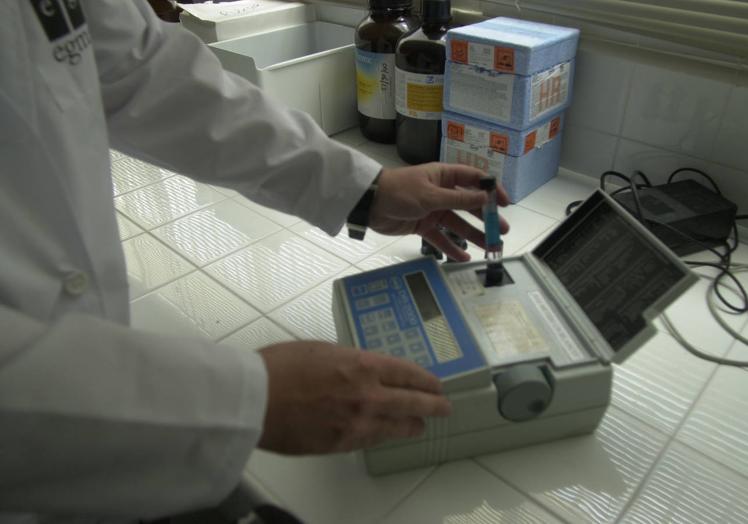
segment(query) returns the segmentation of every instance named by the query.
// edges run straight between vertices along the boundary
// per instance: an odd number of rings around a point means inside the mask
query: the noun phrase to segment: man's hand
[[[485,247],[484,233],[459,216],[454,210],[467,210],[482,219],[481,208],[487,197],[484,191],[477,190],[479,179],[486,176],[481,170],[468,166],[454,164],[430,163],[426,164],[390,169],[383,169],[379,178],[377,191],[370,213],[369,226],[379,233],[391,235],[418,234],[449,257],[458,261],[469,261],[469,255],[453,243],[442,230],[440,226],[481,247]],[[508,196],[500,185],[497,189],[497,203],[503,207],[509,204]],[[501,232],[506,233],[510,226],[501,218]]]
[[[447,416],[450,412],[450,403],[441,393],[441,385],[436,377],[417,365],[405,360],[317,341],[301,341],[278,344],[264,348],[260,352],[265,362],[269,379],[268,401],[263,431],[258,447],[285,454],[296,454],[342,452],[371,446],[390,438],[417,436],[424,431],[426,416]]]

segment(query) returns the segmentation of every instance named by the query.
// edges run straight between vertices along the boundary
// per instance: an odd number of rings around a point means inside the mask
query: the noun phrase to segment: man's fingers
[[[377,395],[372,407],[377,414],[398,417],[415,417],[446,416],[451,413],[451,404],[446,397],[414,390],[389,387],[384,387]]]
[[[389,356],[372,353],[364,353],[370,360],[370,364],[376,368],[379,378],[380,383],[386,386],[419,390],[424,392],[437,394],[441,393],[442,389],[441,383],[437,377],[420,366],[410,361]]]
[[[499,211],[500,230],[502,234],[506,234],[510,229],[510,225],[505,219],[503,215]],[[483,216],[481,211],[471,211],[470,213],[477,218],[483,222]]]
[[[436,228],[432,228],[429,231],[417,232],[435,248],[443,252],[448,257],[455,261],[464,262],[470,260],[470,255],[458,246],[443,232]],[[482,243],[478,245],[484,245]]]
[[[481,209],[487,198],[485,191],[460,189],[436,188],[426,204],[428,207],[428,211],[451,210],[468,210],[466,211]]]
[[[484,241],[485,239],[484,232],[471,224],[462,217],[455,213],[451,212],[446,212],[440,219],[439,224],[464,239],[480,247],[484,247]]]
[[[480,179],[487,176],[485,172],[477,168],[461,164],[453,164],[442,163],[438,164],[440,170],[444,187],[471,187],[478,188]]]
[[[486,177],[486,173],[479,169],[469,166],[458,164],[440,164],[442,171],[442,176],[449,181],[447,187],[479,187],[479,183],[480,179]],[[497,198],[497,203],[502,206],[510,205],[510,200],[505,190],[499,183],[496,188]]]
[[[376,416],[360,421],[354,433],[350,434],[340,443],[339,451],[350,451],[356,449],[372,447],[392,438],[406,438],[420,436],[426,427],[423,419],[419,417],[412,417],[396,418],[388,416]]]

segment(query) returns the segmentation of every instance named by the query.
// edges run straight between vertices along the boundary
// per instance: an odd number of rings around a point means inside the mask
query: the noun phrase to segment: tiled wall
[[[695,167],[713,176],[724,193],[739,205],[739,212],[748,213],[748,75],[731,69],[696,63],[683,58],[598,44],[583,43],[579,50],[573,106],[569,111],[561,166],[573,171],[597,178],[604,170],[613,169],[628,175],[639,169],[654,181],[664,181],[671,172],[680,167]]]

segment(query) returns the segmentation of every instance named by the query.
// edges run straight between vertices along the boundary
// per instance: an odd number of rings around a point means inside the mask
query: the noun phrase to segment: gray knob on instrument
[[[498,410],[503,417],[509,420],[517,422],[531,419],[542,413],[550,403],[552,396],[552,389],[542,370],[537,365],[529,364],[520,364],[511,367],[495,376],[493,380],[498,392]]]

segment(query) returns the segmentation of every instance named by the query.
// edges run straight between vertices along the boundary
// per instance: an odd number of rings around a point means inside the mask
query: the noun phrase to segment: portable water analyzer
[[[372,475],[394,472],[592,432],[598,426],[610,401],[612,378],[611,362],[620,363],[656,332],[651,320],[698,279],[683,262],[609,196],[598,189],[531,252],[503,259],[504,277],[486,286],[486,261],[443,264],[425,257],[337,279],[334,284],[333,310],[339,343],[411,360],[437,375],[453,405],[450,417],[429,419],[423,436],[393,440],[364,451],[365,466]]]

